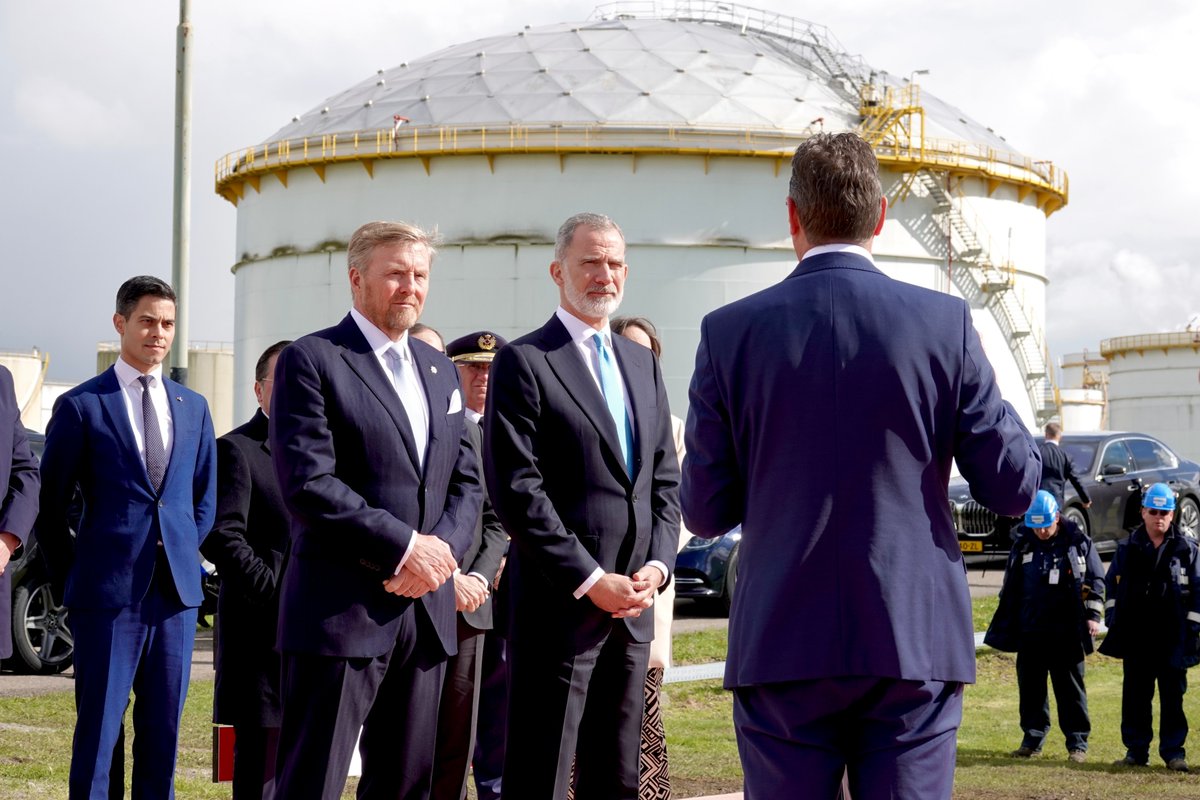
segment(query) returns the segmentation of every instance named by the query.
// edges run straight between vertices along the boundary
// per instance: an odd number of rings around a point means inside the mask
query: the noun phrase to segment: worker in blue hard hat
[[[1184,743],[1189,729],[1182,702],[1186,687],[1186,669],[1200,662],[1200,552],[1194,540],[1182,534],[1174,523],[1175,494],[1167,484],[1155,483],[1143,494],[1141,511],[1142,523],[1118,548],[1105,579],[1110,588],[1107,610],[1108,635],[1100,648],[1101,653],[1123,659],[1123,675],[1121,732],[1127,755],[1117,764],[1146,766],[1152,737],[1152,701],[1157,683],[1160,704],[1159,753],[1170,770],[1188,772]]]
[[[1050,729],[1047,676],[1053,686],[1060,728],[1064,736],[1069,761],[1085,762],[1090,726],[1084,677],[1085,656],[1093,651],[1093,642],[1103,611],[1104,584],[1102,564],[1089,536],[1071,521],[1059,515],[1059,504],[1051,492],[1040,490],[1024,516],[1010,553],[997,609],[985,637],[985,643],[1001,651],[1016,652],[1020,725],[1024,735],[1020,747],[1011,754],[1024,759],[1040,754]]]

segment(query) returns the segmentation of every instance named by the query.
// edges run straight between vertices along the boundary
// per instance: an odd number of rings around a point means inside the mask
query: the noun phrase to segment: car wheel
[[[1090,535],[1090,530],[1087,516],[1082,508],[1075,506],[1070,506],[1062,512],[1062,516],[1074,524],[1086,535]]]
[[[738,578],[739,554],[739,548],[735,547],[731,553],[727,564],[724,585],[721,600],[724,609],[728,612],[731,608],[736,588]]]
[[[67,608],[55,599],[49,581],[33,575],[31,580],[17,586],[13,594],[12,609],[12,627],[15,663],[19,670],[29,673],[47,675],[61,672],[71,665],[73,654],[73,638],[69,628]]]
[[[1200,537],[1200,507],[1195,499],[1188,497],[1184,497],[1179,502],[1176,517],[1178,527],[1183,534],[1194,539]]]

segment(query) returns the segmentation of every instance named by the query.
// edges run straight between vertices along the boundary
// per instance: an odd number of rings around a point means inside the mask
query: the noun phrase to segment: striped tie
[[[150,392],[151,376],[143,375],[138,378],[143,388],[141,399],[145,453],[145,463],[148,476],[156,492],[160,492],[166,468],[166,454],[158,416],[154,408]]]

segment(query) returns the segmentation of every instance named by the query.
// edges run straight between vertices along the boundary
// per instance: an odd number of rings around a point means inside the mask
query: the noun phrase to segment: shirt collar
[[[398,341],[393,342],[388,335],[371,322],[355,308],[351,308],[350,314],[362,333],[373,353],[378,357],[382,358],[387,350],[395,346],[401,357],[405,359],[409,358],[408,337],[408,331],[404,332]]]
[[[148,373],[143,373],[128,363],[119,355],[114,365],[114,371],[119,382],[122,387],[126,387],[131,385],[137,381],[143,374],[148,374],[152,379],[151,384],[162,384],[162,368],[161,364],[157,365]]]
[[[863,257],[874,263],[872,255],[869,251],[859,245],[847,243],[831,243],[812,247],[806,252],[801,259],[802,261],[814,256],[827,253],[842,252],[855,254]]]
[[[597,333],[601,335],[607,347],[612,348],[612,338],[611,329],[607,320],[599,331],[587,323],[576,317],[561,306],[556,309],[556,316],[566,329],[571,338],[572,342],[578,345],[589,343]]]

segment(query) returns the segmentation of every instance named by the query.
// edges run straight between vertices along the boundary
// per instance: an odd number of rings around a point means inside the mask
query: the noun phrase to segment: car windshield
[[[1060,445],[1071,459],[1077,471],[1081,473],[1087,473],[1091,472],[1096,455],[1097,447],[1095,443],[1089,442],[1068,442],[1064,441]]]

